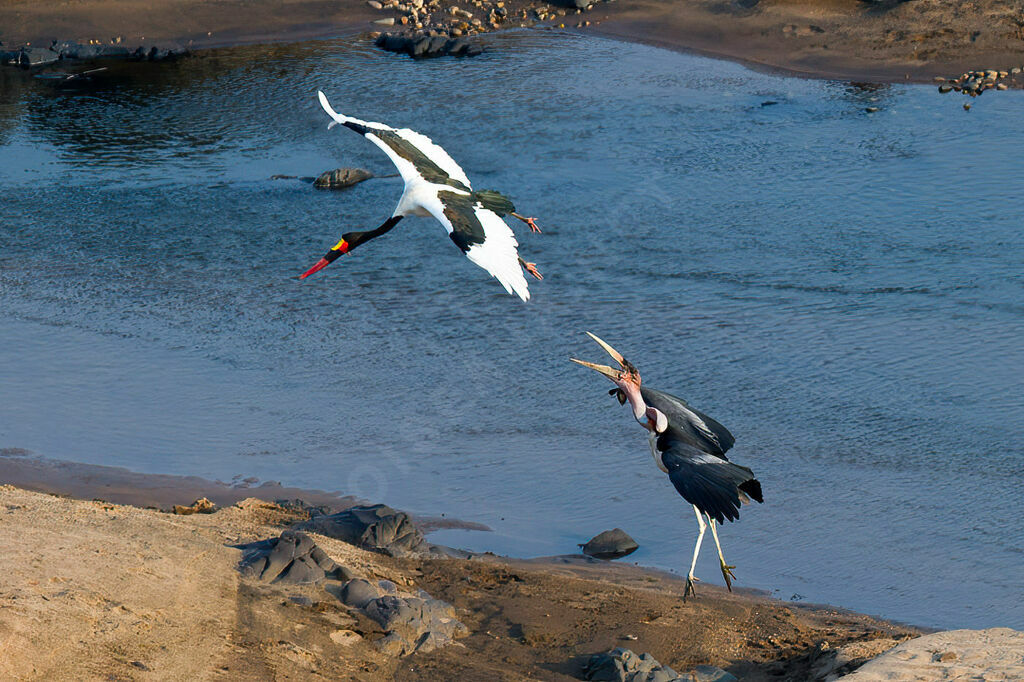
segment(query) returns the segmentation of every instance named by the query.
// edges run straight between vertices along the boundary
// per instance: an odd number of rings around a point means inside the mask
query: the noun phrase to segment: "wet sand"
[[[507,0],[510,20],[502,26],[513,26],[520,10],[527,10],[529,25],[576,27],[582,21],[591,24],[575,30],[686,51],[693,51],[802,75],[876,81],[928,81],[937,76],[952,76],[977,67],[1004,70],[1024,64],[1024,20],[1011,5],[993,0],[980,0],[969,5],[931,0],[874,3],[855,0],[623,0],[596,3],[591,11],[537,21],[532,10],[553,6],[534,0]],[[277,42],[348,35],[385,29],[372,20],[401,16],[400,11],[372,9],[364,0],[225,0],[213,4],[197,0],[157,0],[145,4],[130,0],[83,0],[72,4],[51,0],[0,0],[0,40],[10,47],[26,43],[47,46],[53,39],[108,42],[119,38],[124,45],[179,45],[196,49],[246,43]]]
[[[386,655],[373,643],[384,635],[377,625],[339,601],[340,583],[330,580],[318,585],[284,586],[243,577],[236,568],[243,552],[234,546],[276,536],[303,515],[268,502],[250,498],[211,514],[182,516],[101,501],[71,499],[0,485],[0,522],[9,541],[0,557],[0,643],[0,679],[255,679],[466,680],[578,679],[589,655],[619,646],[650,654],[681,673],[701,664],[719,665],[745,680],[807,679],[825,640],[831,648],[858,641],[873,655],[921,631],[833,608],[788,604],[743,589],[731,595],[722,588],[700,585],[698,600],[682,601],[683,584],[677,577],[623,563],[598,562],[580,556],[522,560],[486,556],[473,560],[388,557],[314,534],[315,541],[335,560],[360,577],[391,580],[405,591],[423,590],[454,605],[469,634],[452,646],[400,659]]]

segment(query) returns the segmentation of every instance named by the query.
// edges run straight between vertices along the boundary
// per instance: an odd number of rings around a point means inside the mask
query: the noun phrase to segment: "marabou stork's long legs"
[[[524,217],[513,211],[511,215],[527,224],[531,231],[537,233],[541,233],[541,230],[535,221],[535,218],[531,217]]]
[[[708,519],[719,556],[721,570],[728,589],[731,593],[732,580],[736,578],[731,569],[736,567],[733,565],[728,565],[725,560],[722,551],[716,528],[716,521],[709,516]]]
[[[694,576],[695,567],[707,525],[704,520],[704,515],[695,504],[693,507],[696,515],[699,530],[695,545],[692,559],[689,571],[686,579],[686,583],[684,591],[684,602],[691,593],[695,596],[694,582],[700,581]]]

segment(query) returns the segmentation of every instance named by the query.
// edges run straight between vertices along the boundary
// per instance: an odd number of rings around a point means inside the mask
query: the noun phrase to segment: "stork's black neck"
[[[368,231],[351,232],[343,234],[342,237],[349,245],[348,251],[350,251],[359,245],[388,232],[401,220],[403,216],[393,216],[376,229]]]

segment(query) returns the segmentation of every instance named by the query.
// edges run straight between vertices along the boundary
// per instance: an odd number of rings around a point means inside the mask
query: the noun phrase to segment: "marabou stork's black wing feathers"
[[[707,415],[690,407],[684,400],[662,391],[641,386],[641,394],[646,404],[659,410],[665,414],[670,424],[670,430],[676,438],[690,444],[700,450],[727,459],[724,454],[735,444],[735,438],[726,427]]]
[[[668,470],[670,480],[685,500],[721,523],[738,519],[740,506],[748,497],[763,503],[760,485],[750,468],[732,463],[717,456],[702,451],[683,441],[673,438],[666,433],[659,437],[658,445],[663,463]]]

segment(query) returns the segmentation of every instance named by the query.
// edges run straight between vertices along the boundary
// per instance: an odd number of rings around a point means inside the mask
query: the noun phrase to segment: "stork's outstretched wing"
[[[447,153],[444,149],[434,143],[427,137],[409,129],[394,129],[382,123],[364,121],[340,114],[334,111],[323,92],[318,91],[319,101],[326,112],[336,122],[360,133],[383,150],[394,163],[405,181],[420,179],[439,185],[446,185],[465,191],[471,191],[470,183],[464,171]]]
[[[675,432],[674,436],[703,451],[725,458],[725,453],[735,444],[735,438],[724,426],[712,418],[692,408],[684,400],[664,392],[641,385],[641,394],[646,404],[654,407],[667,415],[671,430]]]
[[[445,226],[452,240],[472,262],[483,268],[498,280],[509,294],[515,293],[525,302],[530,296],[527,283],[520,264],[517,249],[518,244],[511,229],[498,215],[483,206],[474,195],[453,191],[438,191],[436,201],[424,202],[427,208],[433,216]]]
[[[727,519],[731,521],[738,519],[740,505],[751,498],[761,503],[763,499],[760,484],[751,469],[725,460],[672,437],[666,432],[657,440],[657,446],[672,483],[685,500],[721,523]]]

